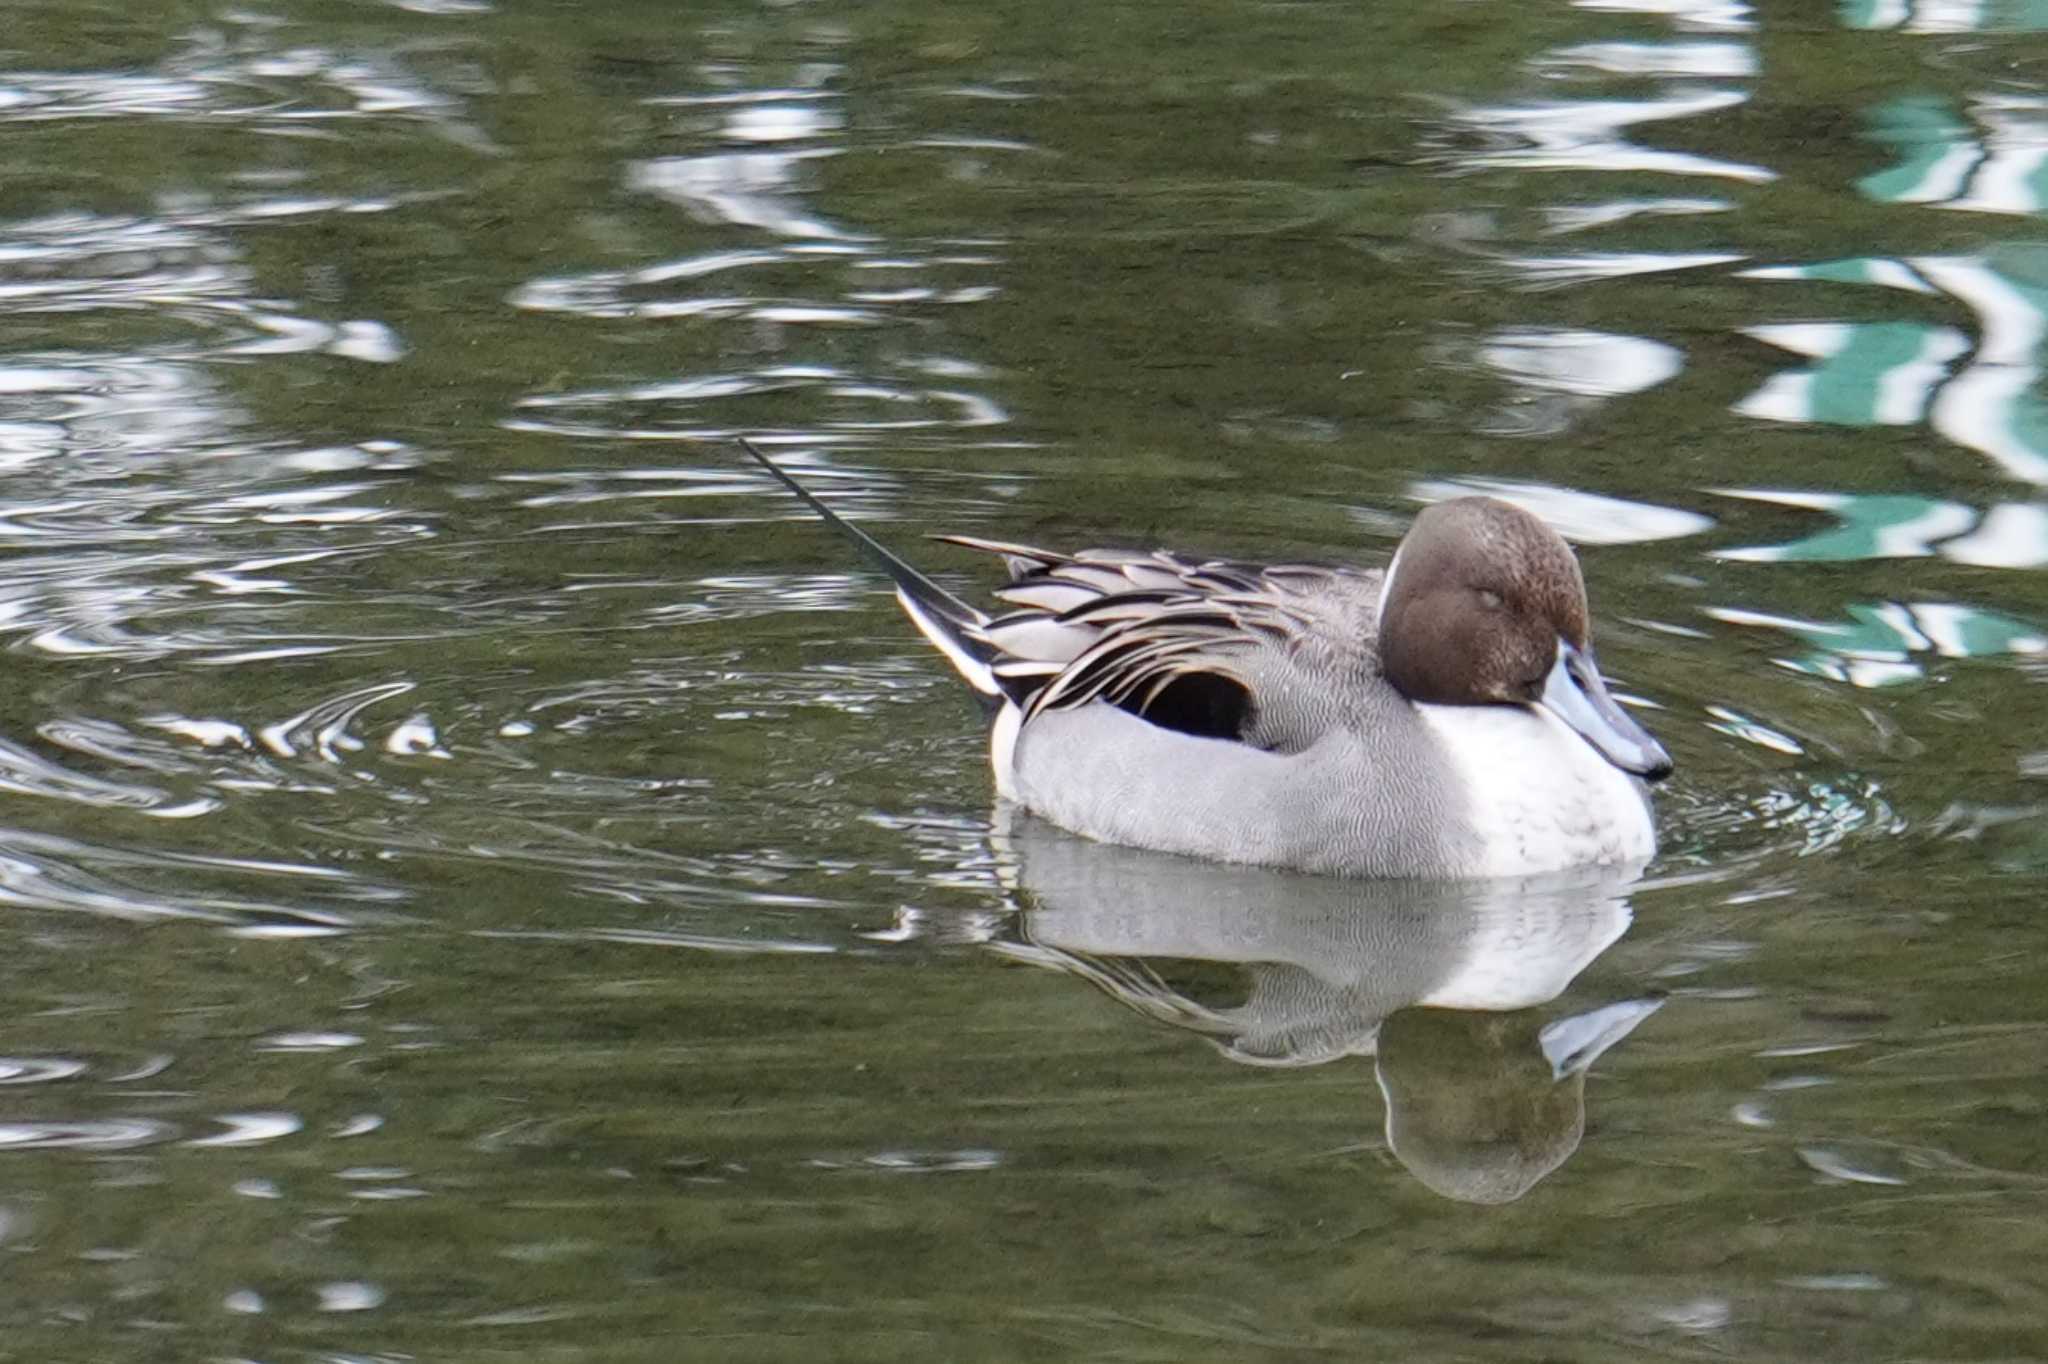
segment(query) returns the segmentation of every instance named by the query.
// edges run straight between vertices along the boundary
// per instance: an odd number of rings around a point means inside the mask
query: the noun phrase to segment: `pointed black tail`
[[[736,437],[741,447],[828,524],[852,539],[892,580],[900,604],[923,635],[946,656],[965,681],[994,701],[1005,696],[990,666],[996,652],[979,631],[988,618],[896,555],[857,526],[841,517],[745,437]]]

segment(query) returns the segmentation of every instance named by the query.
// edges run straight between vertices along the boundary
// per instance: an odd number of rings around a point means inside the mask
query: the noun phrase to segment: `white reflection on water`
[[[652,266],[541,278],[518,287],[508,301],[521,309],[602,318],[648,320],[695,318],[785,323],[877,326],[904,316],[898,305],[914,303],[955,304],[983,301],[995,292],[987,284],[949,286],[924,282],[960,266],[992,264],[988,257],[954,252],[878,256],[846,243],[802,242],[768,250],[719,251]],[[790,278],[792,286],[815,285],[823,270],[836,265],[841,272],[836,297],[761,291],[760,282],[774,282],[773,270]],[[736,275],[721,293],[694,292],[688,285],[696,279]],[[879,272],[904,278],[899,286],[873,276]]]
[[[1598,42],[1551,50],[1531,63],[1538,71],[1582,68],[1612,75],[1731,79],[1758,75],[1759,64],[1754,48],[1746,42],[1699,40],[1671,42]]]
[[[86,1063],[68,1058],[33,1058],[0,1056],[0,1085],[11,1086],[41,1083],[72,1078],[84,1073],[87,1068]]]
[[[127,1150],[168,1140],[174,1134],[170,1124],[148,1119],[123,1119],[68,1121],[28,1121],[0,1122],[0,1150],[55,1149],[73,1149],[89,1151],[110,1151]]]
[[[0,737],[0,791],[54,797],[92,807],[145,809],[167,803],[173,796],[158,786],[137,782],[123,782],[75,772]]]
[[[1769,168],[1688,153],[1663,151],[1639,146],[1622,136],[1623,130],[1638,124],[1699,116],[1742,105],[1750,96],[1740,90],[1709,90],[1648,100],[1600,99],[1543,102],[1470,108],[1453,116],[1452,125],[1489,140],[1489,149],[1457,154],[1453,163],[1467,169],[1516,169],[1656,173],[1732,179],[1749,183],[1765,183],[1778,178]]]
[[[1808,265],[1754,267],[1739,273],[1743,278],[1844,283],[1863,283],[1931,295],[1939,292],[1906,261],[1874,257],[1840,259]]]
[[[1974,531],[1942,544],[1940,553],[1951,561],[1974,565],[2030,569],[2048,565],[2048,507],[2039,502],[1998,504],[1988,509]]]
[[[344,753],[361,752],[367,741],[352,731],[356,719],[370,707],[413,691],[415,685],[405,679],[368,685],[321,701],[299,713],[257,729],[256,738],[261,745],[282,759],[308,753],[327,763],[342,763]]]
[[[1802,756],[1805,752],[1804,747],[1794,738],[1725,706],[1711,705],[1705,709],[1714,722],[1708,728],[1766,749],[1791,756]]]
[[[1896,1186],[1905,1186],[1909,1182],[1901,1177],[1876,1171],[1852,1162],[1839,1151],[1822,1147],[1804,1146],[1796,1149],[1800,1160],[1810,1168],[1831,1181]],[[1838,1282],[1792,1281],[1815,1287],[1864,1289],[1883,1286],[1881,1281],[1846,1283]],[[1860,1279],[1868,1276],[1854,1276]]]
[[[343,1050],[361,1045],[364,1040],[360,1035],[340,1032],[300,1032],[275,1034],[256,1043],[258,1050],[269,1052],[327,1052]]]
[[[839,130],[844,124],[843,116],[837,111],[814,104],[773,104],[755,103],[735,109],[728,114],[722,133],[726,138],[741,142],[764,143],[794,141],[824,136]]]
[[[1524,327],[1499,330],[1486,337],[1477,348],[1480,361],[1508,379],[1518,390],[1513,400],[1496,415],[1492,429],[1509,434],[1560,430],[1610,397],[1643,391],[1675,376],[1683,366],[1683,354],[1675,348],[1649,339],[1580,329]]]
[[[264,1144],[298,1132],[304,1127],[304,1121],[298,1115],[286,1112],[224,1113],[216,1118],[227,1130],[209,1136],[190,1139],[183,1144],[192,1148],[235,1148]]]
[[[778,939],[761,936],[723,937],[718,935],[625,928],[599,928],[574,932],[503,930],[476,930],[475,936],[494,939],[551,942],[604,942],[643,947],[672,948],[714,953],[797,955],[830,955],[842,950],[832,944]]]
[[[864,235],[849,231],[803,209],[798,171],[808,162],[841,154],[837,148],[811,148],[797,151],[719,153],[699,156],[659,158],[634,164],[627,171],[627,187],[677,203],[705,221],[759,228],[783,237],[863,241]]]
[[[12,222],[0,228],[0,300],[13,312],[73,312],[97,308],[128,308],[230,306],[250,299],[252,275],[225,238],[186,222],[69,212]]]
[[[226,233],[199,212],[148,219],[65,212],[0,226],[0,294],[17,333],[63,335],[59,328],[109,327],[132,317],[150,339],[105,351],[23,345],[0,358],[0,544],[18,551],[0,593],[0,630],[27,632],[34,647],[53,654],[106,652],[136,655],[216,648],[230,639],[224,620],[196,631],[183,623],[157,633],[139,624],[145,617],[189,615],[190,574],[216,592],[289,593],[282,575],[236,585],[222,559],[283,566],[291,554],[251,558],[200,526],[371,524],[393,519],[390,508],[365,505],[379,490],[376,481],[321,484],[305,474],[407,467],[417,459],[390,441],[298,451],[247,438],[253,419],[221,376],[219,364],[319,352],[384,363],[403,356],[404,344],[390,327],[370,320],[322,321],[258,295],[256,276]],[[234,618],[255,627],[257,613]]]
[[[1409,496],[1419,501],[1432,502],[1480,493],[1510,502],[1532,512],[1571,541],[1588,544],[1629,544],[1671,539],[1702,533],[1714,526],[1712,519],[1698,513],[1612,497],[1554,485],[1475,477],[1452,480],[1424,481],[1410,485]]]
[[[321,1285],[318,1290],[317,1310],[325,1312],[350,1312],[370,1310],[383,1305],[388,1295],[382,1287],[371,1283],[359,1281],[340,1281]]]
[[[1526,387],[1553,390],[1584,396],[1608,396],[1641,392],[1676,375],[1682,367],[1683,355],[1674,347],[1644,338],[1577,329],[1528,327],[1495,332],[1483,343],[1479,354],[1486,363]]]
[[[1743,0],[1572,0],[1573,7],[1583,10],[1665,16],[1673,20],[1678,28],[1700,31],[1745,31],[1753,28],[1752,7]]]
[[[1590,252],[1556,256],[1501,257],[1500,264],[1526,287],[1533,289],[1557,288],[1645,274],[1698,269],[1745,260],[1742,254],[1721,252],[1664,253],[1654,252]]]
[[[861,254],[859,247],[841,244],[807,243],[781,249],[717,251],[629,270],[600,271],[532,280],[513,292],[510,301],[514,306],[532,311],[569,313],[602,318],[661,318],[717,314],[746,315],[751,301],[743,297],[717,298],[642,299],[636,295],[653,288],[755,267],[807,264],[826,254],[852,258]]]
[[[293,30],[249,15],[227,12],[223,23],[191,29],[181,47],[162,56],[151,69],[106,71],[0,71],[0,124],[106,119],[128,122],[167,120],[198,122],[223,128],[289,134],[320,125],[371,120],[401,120],[423,124],[462,146],[484,148],[489,142],[464,114],[464,100],[408,64],[421,52],[289,46]]]
[[[0,829],[0,904],[39,909],[82,912],[132,922],[179,919],[211,923],[230,929],[284,928],[329,934],[351,926],[361,907],[403,900],[405,893],[348,872],[323,866],[178,853],[162,849],[100,844],[17,829]],[[276,901],[235,893],[234,886],[250,881],[289,900]]]
[[[1544,206],[1542,213],[1551,234],[1563,234],[1606,227],[1640,217],[1687,216],[1732,211],[1737,205],[1726,199],[1693,197],[1660,197],[1616,200],[1602,203]]]

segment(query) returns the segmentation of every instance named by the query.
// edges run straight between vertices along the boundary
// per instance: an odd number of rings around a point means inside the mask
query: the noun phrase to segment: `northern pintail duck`
[[[1094,550],[1066,553],[957,535],[939,539],[1004,557],[1012,577],[992,594],[1009,609],[993,616],[969,605],[838,516],[749,442],[747,451],[829,523],[859,542],[892,577],[902,609],[994,711],[990,755],[998,794],[1063,827],[1102,841],[1226,861],[1360,877],[1466,877],[1516,875],[1650,857],[1656,844],[1646,785],[1671,771],[1665,750],[1611,699],[1595,664],[1581,571],[1565,540],[1530,513],[1500,500],[1468,496],[1422,510],[1386,570],[1298,565],[1256,566],[1158,551]]]

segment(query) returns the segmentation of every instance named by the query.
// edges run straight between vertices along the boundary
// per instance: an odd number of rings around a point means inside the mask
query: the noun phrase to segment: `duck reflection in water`
[[[1536,1013],[1628,929],[1632,914],[1624,897],[1639,869],[1605,868],[1494,882],[1346,881],[1244,867],[1222,867],[1079,839],[1023,813],[999,810],[995,841],[1005,876],[1023,909],[1015,936],[989,945],[1010,958],[1079,975],[1137,1013],[1199,1033],[1232,1061],[1267,1066],[1311,1066],[1356,1056],[1373,1058],[1385,1107],[1388,1146],[1407,1170],[1435,1192],[1464,1202],[1501,1203],[1519,1198],[1576,1151],[1584,1131],[1584,1084],[1587,1068],[1660,1005],[1657,999],[1634,999],[1555,1019]],[[1221,1005],[1197,999],[1205,963],[1227,965],[1243,981],[1240,1003]]]

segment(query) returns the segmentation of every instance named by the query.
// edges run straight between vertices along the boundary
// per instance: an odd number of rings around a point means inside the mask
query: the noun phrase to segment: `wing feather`
[[[1181,684],[1198,685],[1203,705],[1223,691],[1238,697],[1235,708],[1249,725],[1258,677],[1271,675],[1272,662],[1318,647],[1333,579],[1358,580],[1357,571],[1306,565],[1251,566],[1224,560],[1184,558],[1162,551],[1091,549],[1069,554],[965,535],[945,535],[938,539],[1006,559],[1015,577],[993,594],[1012,610],[971,626],[973,644],[990,654],[989,677],[1029,718],[1102,700],[1171,726],[1168,711],[1189,706],[1190,694],[1171,700]]]
[[[993,595],[1006,603],[1052,613],[1057,613],[1099,602],[1101,597],[1091,589],[1079,584],[1062,582],[1049,577],[1023,579],[996,590]]]
[[[1087,626],[1063,623],[1059,618],[1039,612],[1018,612],[996,619],[981,627],[981,636],[1004,656],[1061,662],[1071,661],[1095,643],[1100,632]]]

